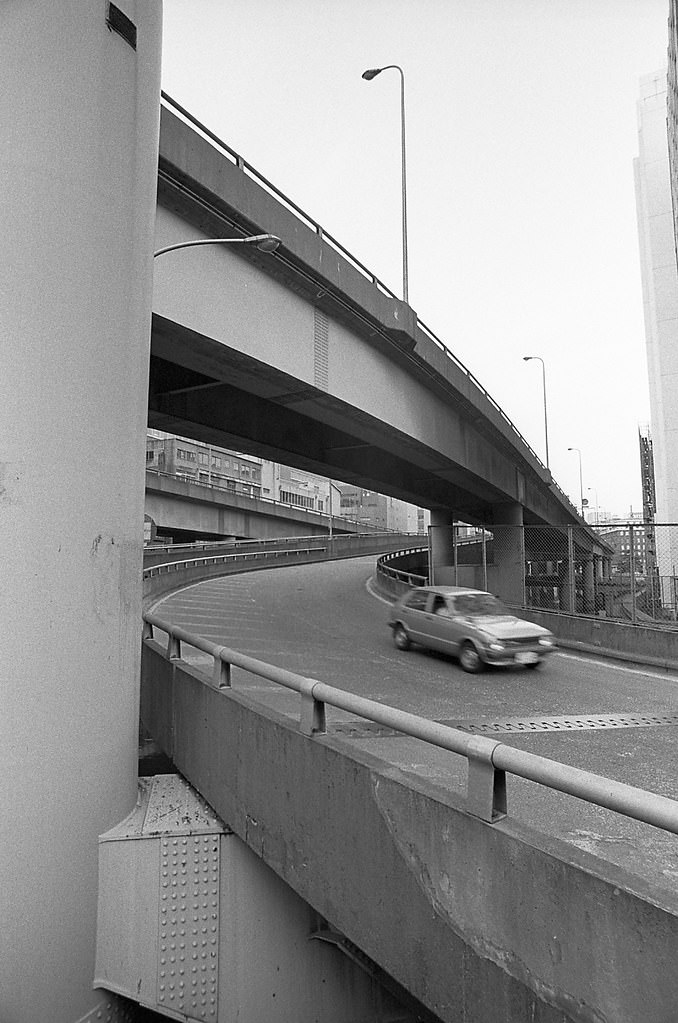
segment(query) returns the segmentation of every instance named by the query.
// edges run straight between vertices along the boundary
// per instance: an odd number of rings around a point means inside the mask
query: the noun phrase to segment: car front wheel
[[[399,624],[394,627],[393,637],[395,645],[399,650],[405,651],[409,649],[411,645],[410,640],[403,626]]]
[[[474,645],[471,642],[467,641],[462,644],[459,654],[459,661],[463,670],[470,673],[477,673],[481,671],[483,667],[483,662]]]

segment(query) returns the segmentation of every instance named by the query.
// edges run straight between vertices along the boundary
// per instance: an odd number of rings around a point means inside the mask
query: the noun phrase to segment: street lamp
[[[370,81],[383,71],[389,69],[394,69],[399,72],[401,80],[401,163],[402,185],[402,243],[403,299],[405,303],[409,305],[408,294],[408,265],[407,242],[407,211],[406,166],[405,117],[405,91],[404,73],[401,67],[397,65],[388,65],[383,67],[369,69],[363,72],[362,78]]]
[[[523,361],[529,361],[536,360],[541,362],[542,368],[543,396],[544,422],[545,444],[546,466],[550,472],[549,463],[548,430],[546,388],[546,381],[545,366],[543,358],[538,356],[524,356]]]
[[[579,462],[580,493],[581,509],[582,518],[584,516],[584,502],[583,491],[582,468],[582,460],[581,453],[580,449],[573,447],[568,447],[568,451],[572,452],[573,451],[578,454]]]
[[[272,252],[276,250],[281,242],[280,238],[271,234],[260,234],[239,238],[207,238],[181,242],[163,247],[154,252],[154,258],[167,252],[183,248],[212,244],[252,244],[262,251],[267,252]]]

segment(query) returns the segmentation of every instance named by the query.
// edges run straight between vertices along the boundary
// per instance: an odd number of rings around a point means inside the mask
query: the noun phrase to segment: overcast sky
[[[364,69],[398,63],[405,72],[410,303],[422,320],[479,379],[545,461],[541,365],[521,358],[540,354],[546,365],[550,465],[558,484],[579,504],[579,460],[567,447],[581,448],[584,494],[602,512],[621,514],[642,510],[637,425],[650,421],[632,160],[638,153],[636,108],[639,77],[665,67],[669,0],[164,0],[163,88],[307,212],[397,294],[402,292],[401,244],[400,77],[391,69],[369,83],[360,77]]]

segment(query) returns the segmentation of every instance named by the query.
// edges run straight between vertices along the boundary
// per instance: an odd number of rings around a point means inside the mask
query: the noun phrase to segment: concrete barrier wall
[[[560,646],[589,653],[594,653],[627,661],[641,663],[669,671],[678,671],[678,631],[607,620],[603,618],[590,618],[517,607],[513,611],[521,617],[549,628],[555,635]]]
[[[159,644],[149,639],[143,644],[141,720],[186,778],[251,849],[316,910],[443,1021],[481,1023],[670,1023],[678,1006],[678,974],[674,963],[678,931],[678,895],[657,891],[605,862],[509,819],[492,826],[469,815],[463,797],[387,765],[331,734],[309,738],[300,733],[294,721],[257,704],[237,689],[217,691],[202,674],[177,661],[168,662]]]
[[[156,600],[174,590],[223,575],[321,561],[385,553],[402,547],[411,538],[406,534],[350,535],[308,539],[308,543],[300,540],[280,541],[273,551],[264,541],[258,550],[255,545],[249,546],[247,551],[238,550],[236,545],[231,553],[220,544],[212,550],[201,549],[193,555],[183,551],[184,560],[177,562],[169,556],[165,564],[154,564],[144,569],[143,588],[144,611]],[[149,548],[150,560],[156,560],[153,550]]]

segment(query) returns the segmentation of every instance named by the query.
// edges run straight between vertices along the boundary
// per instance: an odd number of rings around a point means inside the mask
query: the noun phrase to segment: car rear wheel
[[[409,649],[411,645],[411,643],[406,631],[402,625],[399,624],[395,626],[393,633],[393,639],[396,647],[400,650],[405,651]]]
[[[459,661],[463,670],[470,673],[477,673],[481,671],[483,667],[483,662],[478,652],[475,647],[469,640],[462,644],[459,654]]]
[[[525,665],[526,669],[533,670],[538,669],[541,663],[540,659],[538,661]]]

